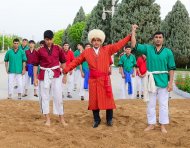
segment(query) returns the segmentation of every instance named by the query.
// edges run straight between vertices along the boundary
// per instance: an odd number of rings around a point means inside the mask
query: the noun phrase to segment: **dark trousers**
[[[111,109],[107,110],[106,111],[106,118],[107,122],[110,121],[112,121],[113,115],[113,110]],[[99,122],[101,120],[99,114],[100,110],[93,110],[94,121],[97,122]]]

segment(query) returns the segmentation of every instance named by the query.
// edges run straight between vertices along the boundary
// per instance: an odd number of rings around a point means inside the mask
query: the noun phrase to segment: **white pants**
[[[71,76],[69,72],[67,75],[67,81],[66,85],[67,89],[67,92],[72,92],[74,87],[74,73],[71,74]]]
[[[31,79],[28,75],[28,70],[25,74],[25,83],[24,88],[27,89],[31,86]],[[38,89],[38,87],[36,86],[34,86],[34,89]]]
[[[141,92],[143,92],[143,84],[144,78],[142,78],[138,76],[136,76],[136,84],[137,88],[136,86],[137,90],[137,92],[138,90],[141,95],[142,95]]]
[[[62,83],[61,78],[53,78],[52,80],[51,78],[50,88],[44,88],[44,81],[40,81],[39,84],[40,95],[39,98],[40,103],[41,111],[43,114],[49,114],[49,103],[51,95],[53,98],[53,113],[57,115],[62,115],[64,114],[63,110],[63,106],[62,91]]]
[[[84,79],[81,75],[80,73],[79,80],[80,78],[80,83],[79,88],[80,86],[79,92],[79,96],[84,96],[85,94],[84,83]]]
[[[121,95],[121,99],[134,99],[135,97],[135,92],[134,94],[135,91],[135,87],[134,89],[135,84],[134,86],[135,80],[131,75],[132,87],[132,92],[134,92],[130,95],[128,95],[128,83],[125,83],[125,79],[123,78],[121,78],[121,88],[122,94]]]
[[[11,95],[14,93],[14,89],[15,83],[18,87],[17,88],[17,93],[22,93],[23,91],[23,85],[22,76],[23,78],[22,74],[14,74],[10,73],[9,75],[8,73],[8,94]]]
[[[156,101],[158,97],[159,107],[159,123],[162,124],[167,124],[169,123],[168,106],[168,102],[169,94],[167,90],[167,88],[157,88],[157,92],[156,93],[152,93],[148,94],[150,95],[150,100],[147,104],[147,114],[148,124],[156,124]]]
[[[79,85],[80,83],[79,77],[81,77],[81,71],[78,69],[74,70],[73,69],[74,75],[74,83],[75,87]]]

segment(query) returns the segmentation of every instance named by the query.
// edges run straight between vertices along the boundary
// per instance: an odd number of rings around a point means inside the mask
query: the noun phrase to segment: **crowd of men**
[[[113,63],[111,56],[123,48],[125,50],[120,54],[118,63],[119,69],[118,73],[121,75],[121,90],[122,98],[129,98],[135,94],[134,88],[137,88],[137,95],[134,97],[144,99],[147,103],[147,109],[148,127],[144,130],[147,131],[154,129],[156,124],[156,99],[158,98],[160,107],[159,110],[159,122],[161,125],[161,131],[164,133],[168,133],[164,125],[169,124],[168,109],[168,94],[172,89],[173,78],[175,67],[175,63],[172,51],[169,49],[163,46],[164,36],[163,32],[156,32],[153,36],[153,45],[137,43],[135,38],[137,25],[132,25],[131,33],[116,43],[110,45],[102,46],[104,42],[105,38],[104,32],[98,29],[91,30],[88,35],[88,44],[78,43],[74,52],[70,48],[69,43],[65,42],[62,47],[58,46],[53,43],[53,33],[50,29],[44,32],[44,40],[40,42],[40,47],[36,48],[36,42],[30,39],[28,46],[28,39],[23,39],[21,45],[19,45],[19,39],[13,39],[13,48],[8,50],[4,58],[6,70],[8,74],[8,99],[12,99],[15,88],[18,95],[18,99],[22,99],[22,97],[27,97],[29,87],[33,84],[34,93],[34,97],[39,97],[40,106],[42,114],[45,116],[45,125],[50,126],[51,122],[49,112],[49,102],[52,97],[53,101],[53,113],[59,116],[60,122],[65,126],[69,125],[64,120],[63,97],[72,98],[72,92],[79,89],[79,95],[82,102],[85,98],[85,93],[89,91],[89,105],[88,109],[93,111],[94,122],[93,126],[94,128],[98,127],[101,122],[99,114],[100,110],[106,110],[106,122],[108,126],[113,126],[113,111],[116,107],[113,96],[110,77],[111,73],[111,66]],[[137,58],[131,53],[133,49],[138,51],[142,54]],[[67,88],[67,95],[63,94],[63,89]],[[134,85],[134,77],[136,80],[137,86]],[[131,46],[127,45],[131,40]]]

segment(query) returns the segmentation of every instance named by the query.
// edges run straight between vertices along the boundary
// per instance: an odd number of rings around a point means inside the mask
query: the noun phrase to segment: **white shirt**
[[[95,49],[97,48],[93,48],[96,54],[98,55],[99,49],[100,48]]]

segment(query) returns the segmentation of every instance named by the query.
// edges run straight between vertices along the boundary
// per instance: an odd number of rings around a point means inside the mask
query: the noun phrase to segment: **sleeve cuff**
[[[176,70],[176,66],[172,66],[174,67],[170,67],[169,70],[169,71],[172,70]]]

